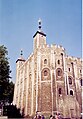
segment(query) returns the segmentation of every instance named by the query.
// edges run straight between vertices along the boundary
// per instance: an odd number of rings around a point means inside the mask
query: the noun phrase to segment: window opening
[[[70,90],[70,95],[74,96],[73,95],[73,91],[71,90]]]
[[[70,67],[69,70],[70,72]]]
[[[45,59],[44,62],[44,64],[47,64],[47,59]]]
[[[80,83],[80,85],[83,86],[83,80],[81,78]]]
[[[61,74],[60,70],[58,70],[58,76],[62,75]]]
[[[60,64],[60,60],[58,60],[58,64]]]
[[[81,69],[80,72],[81,74]]]
[[[72,82],[72,78],[69,77],[69,83],[71,86]]]
[[[59,96],[61,93],[61,88],[59,88]]]
[[[44,72],[44,76],[47,76],[47,72],[48,73],[46,69]]]

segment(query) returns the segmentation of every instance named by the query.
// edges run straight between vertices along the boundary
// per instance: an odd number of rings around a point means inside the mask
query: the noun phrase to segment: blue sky
[[[41,18],[42,20],[42,28],[44,33],[46,33],[47,37],[47,44],[54,44],[61,45],[65,48],[68,55],[77,57],[81,57],[82,53],[82,5],[81,0],[0,0],[0,45],[4,44],[7,47],[8,51],[8,57],[10,58],[9,60],[12,72],[11,77],[12,75],[12,80],[15,81],[15,77],[16,69],[15,71],[16,66],[15,61],[20,57],[20,53],[21,47],[23,50],[24,58],[27,59],[27,58],[33,50],[33,36],[38,29],[38,19]]]

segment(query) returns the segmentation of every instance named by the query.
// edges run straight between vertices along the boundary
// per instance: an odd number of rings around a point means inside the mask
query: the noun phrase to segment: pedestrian
[[[38,119],[36,114],[34,118],[34,119]]]
[[[53,118],[51,114],[50,117],[50,119],[52,119]]]
[[[58,114],[56,112],[55,119],[58,119]]]
[[[45,119],[44,115],[42,115],[42,119]]]
[[[54,115],[52,118],[52,119],[56,119]]]
[[[41,119],[41,115],[39,115],[38,119]]]

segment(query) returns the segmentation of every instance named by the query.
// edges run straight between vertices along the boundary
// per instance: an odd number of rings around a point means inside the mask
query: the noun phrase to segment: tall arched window
[[[62,95],[61,89],[60,87],[58,91],[60,96],[61,93]]]
[[[58,60],[58,64],[60,64],[60,60]]]
[[[58,72],[58,76],[62,75],[61,74],[59,69]]]
[[[81,78],[80,81],[80,85],[83,86],[83,80]]]
[[[47,76],[48,73],[46,69],[44,72],[44,76]]]
[[[81,69],[80,72],[81,73],[82,73]]]
[[[73,78],[69,77],[68,76],[69,84],[72,85],[72,79]]]
[[[48,68],[44,68],[41,72],[41,80],[50,80],[51,79],[50,76],[50,69]]]
[[[70,90],[70,95],[74,96],[73,95],[73,91],[71,90]]]
[[[70,73],[70,69],[69,67],[69,71]]]
[[[45,59],[44,62],[44,64],[47,64],[47,59]]]
[[[62,69],[61,68],[57,68],[56,73],[57,71],[57,76],[62,76]]]

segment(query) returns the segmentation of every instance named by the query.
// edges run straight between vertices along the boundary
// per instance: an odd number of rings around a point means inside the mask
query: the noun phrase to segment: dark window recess
[[[62,63],[63,69],[64,71],[64,64],[63,53],[61,53]]]
[[[57,76],[62,76],[62,69],[61,68],[57,68],[56,73],[57,71]]]
[[[83,86],[83,80],[81,78],[80,81],[80,85]]]
[[[80,69],[80,73],[83,73],[81,71]]]
[[[72,78],[69,77],[69,83],[71,86],[72,82]]]
[[[61,89],[60,87],[59,89],[58,92],[59,90],[59,95],[61,95],[62,94]]]
[[[71,63],[73,67],[73,62],[71,62]]]
[[[70,67],[69,70],[70,72]]]
[[[71,90],[70,90],[70,95],[74,96],[73,95],[73,91]]]
[[[60,60],[58,60],[58,64],[60,64]]]
[[[44,76],[47,76],[47,72],[48,73],[46,69],[44,72]]]
[[[60,70],[58,70],[58,76],[62,75],[61,74]]]
[[[47,64],[47,59],[45,59],[44,62],[44,64]]]
[[[63,53],[60,54],[63,56]]]
[[[72,67],[72,71],[73,77],[75,77],[74,72],[74,65],[72,61],[71,63]]]
[[[54,53],[55,54],[56,54],[55,50]]]

